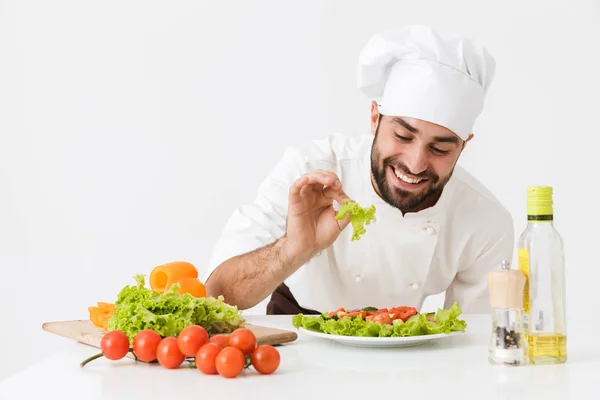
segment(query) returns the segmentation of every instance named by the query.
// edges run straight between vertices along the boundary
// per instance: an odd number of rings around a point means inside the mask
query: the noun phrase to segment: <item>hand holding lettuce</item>
[[[396,319],[390,324],[364,319],[362,313],[357,316],[344,318],[330,317],[328,313],[317,316],[311,316],[300,314],[294,316],[292,320],[294,326],[317,332],[334,335],[373,337],[396,337],[415,336],[435,334],[448,334],[455,331],[465,332],[467,323],[457,317],[463,313],[456,301],[453,305],[449,310],[439,309],[435,315],[417,314],[413,315],[406,320]]]

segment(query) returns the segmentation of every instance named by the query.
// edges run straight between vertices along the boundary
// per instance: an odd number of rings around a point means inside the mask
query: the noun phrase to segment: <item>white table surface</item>
[[[446,338],[416,347],[391,349],[372,349],[349,347],[326,340],[312,337],[300,332],[297,341],[280,347],[281,365],[274,375],[262,376],[252,370],[235,379],[204,375],[195,369],[185,368],[170,371],[156,364],[136,363],[130,359],[111,361],[101,358],[80,369],[79,363],[88,356],[97,353],[97,349],[74,342],[67,348],[0,382],[0,399],[5,400],[44,398],[93,400],[100,399],[212,399],[254,398],[267,399],[375,399],[379,398],[460,399],[600,399],[600,347],[596,340],[600,325],[593,316],[589,322],[581,321],[569,327],[568,343],[569,359],[564,365],[507,367],[490,365],[487,360],[487,345],[491,329],[489,316],[463,315],[468,324],[468,335]],[[290,316],[250,316],[246,319],[251,323],[294,330]]]

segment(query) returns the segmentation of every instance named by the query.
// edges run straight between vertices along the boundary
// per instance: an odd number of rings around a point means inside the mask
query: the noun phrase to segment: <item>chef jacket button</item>
[[[417,283],[413,283],[409,285],[412,289],[417,289],[419,288],[419,284]]]
[[[361,280],[361,276],[360,275],[357,275],[355,276],[355,280],[358,284]]]
[[[437,233],[436,232],[435,228],[431,227],[427,227],[425,228],[424,229],[424,230],[433,235],[433,234]]]

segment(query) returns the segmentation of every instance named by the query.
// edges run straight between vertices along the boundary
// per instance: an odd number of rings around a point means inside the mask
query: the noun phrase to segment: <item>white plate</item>
[[[329,340],[350,346],[361,347],[410,347],[420,345],[431,341],[466,334],[458,331],[447,334],[436,334],[416,336],[398,337],[367,337],[347,336],[327,334],[308,330],[302,327],[298,328],[303,332],[312,336]]]

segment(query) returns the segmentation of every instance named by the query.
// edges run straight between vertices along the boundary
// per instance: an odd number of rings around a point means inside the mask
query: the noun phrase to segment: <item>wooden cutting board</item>
[[[100,349],[100,343],[106,331],[96,326],[89,320],[73,320],[71,321],[60,321],[43,323],[42,327],[45,331],[95,347]],[[257,339],[257,345],[265,344],[272,345],[278,345],[295,341],[298,336],[296,332],[263,326],[247,324],[246,328],[250,329],[255,335]],[[128,357],[134,357],[129,352]]]

